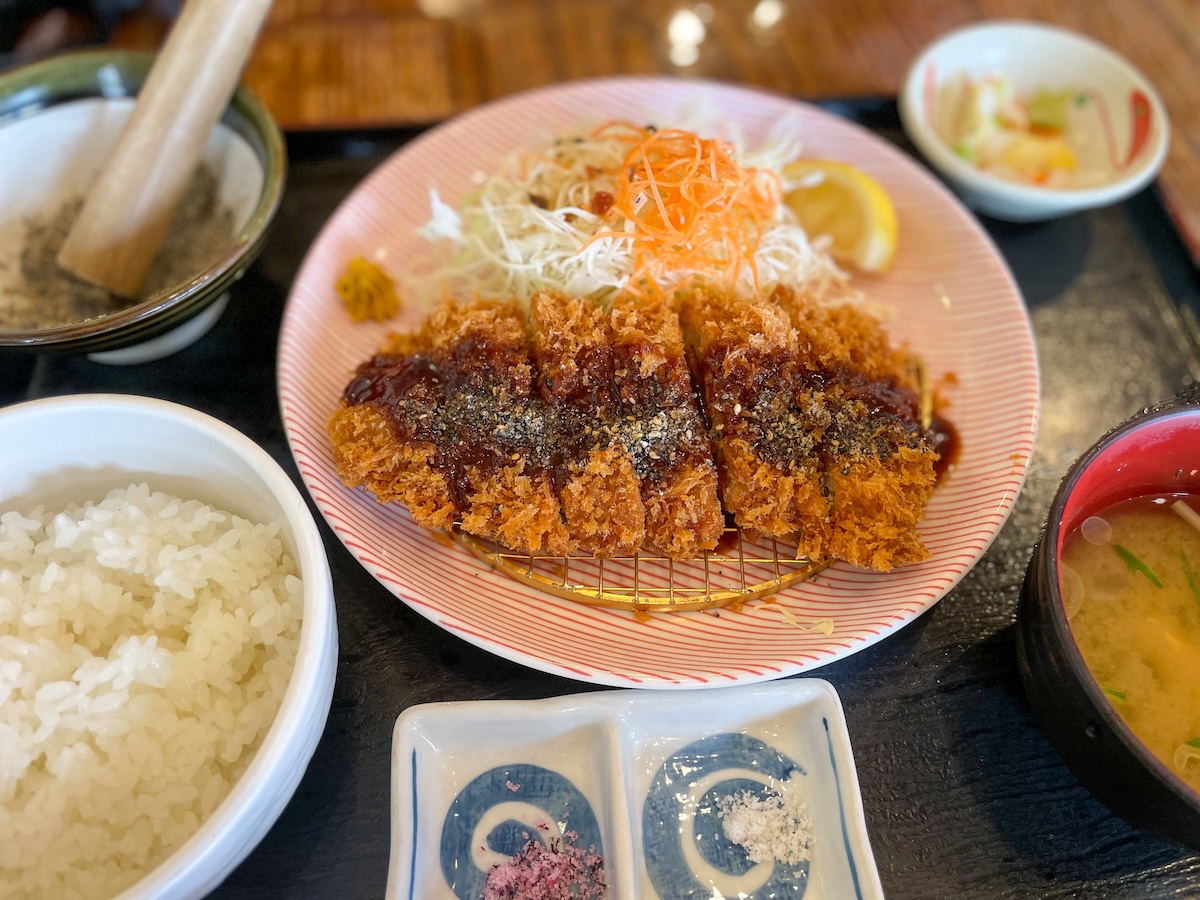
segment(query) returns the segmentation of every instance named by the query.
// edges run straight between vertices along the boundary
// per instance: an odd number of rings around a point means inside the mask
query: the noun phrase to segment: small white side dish
[[[1126,60],[1095,40],[1060,28],[1034,23],[998,21],[964,27],[946,34],[923,51],[909,68],[899,99],[901,119],[908,136],[928,161],[972,209],[1008,221],[1038,221],[1118,202],[1146,186],[1160,170],[1169,145],[1169,126],[1164,106],[1152,84]],[[994,75],[1007,79],[1018,97],[1030,98],[1040,89],[1077,92],[1091,111],[1077,136],[1084,151],[1105,165],[1110,173],[1100,184],[1083,187],[1048,187],[1006,180],[975,167],[950,146],[938,130],[947,85],[964,76],[975,81]]]
[[[803,896],[808,900],[883,897],[868,839],[854,761],[840,701],[831,684],[814,678],[717,689],[683,696],[671,691],[608,691],[534,701],[483,701],[429,704],[410,708],[398,718],[393,741],[392,846],[387,896],[395,900],[479,900],[488,870],[510,857],[530,833],[552,838],[574,831],[574,845],[604,857],[608,900],[681,900],[685,898]],[[759,796],[791,795],[805,804],[811,823],[811,859],[797,864],[751,861],[744,850],[725,836],[717,805],[746,791]]]
[[[337,633],[331,576],[321,536],[306,503],[288,475],[263,448],[237,430],[205,414],[175,403],[133,396],[93,394],[40,399],[0,409],[0,512],[31,509],[40,503],[52,508],[89,499],[99,500],[111,489],[145,481],[150,488],[204,501],[257,522],[280,522],[283,539],[303,581],[303,609],[295,667],[272,725],[246,771],[194,835],[139,882],[119,896],[124,900],[200,898],[218,886],[264,837],[296,789],[321,736],[331,703],[337,657]]]

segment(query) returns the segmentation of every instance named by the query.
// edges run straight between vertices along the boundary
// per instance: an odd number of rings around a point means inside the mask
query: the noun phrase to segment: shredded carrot
[[[616,193],[611,212],[634,226],[632,231],[605,231],[593,236],[633,240],[633,266],[627,290],[657,297],[664,293],[659,280],[663,274],[694,270],[723,270],[724,279],[732,286],[744,264],[756,278],[754,258],[764,222],[776,214],[782,188],[775,173],[742,166],[733,157],[733,147],[719,140],[706,139],[686,130],[642,128],[625,122],[609,122],[591,135],[595,139],[616,139],[628,145],[621,171],[616,175]]]

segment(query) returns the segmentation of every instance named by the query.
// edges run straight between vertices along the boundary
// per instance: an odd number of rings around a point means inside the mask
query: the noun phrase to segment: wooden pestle
[[[187,0],[139,93],[134,110],[111,157],[88,193],[81,211],[57,257],[59,266],[78,277],[131,300],[136,297],[203,153],[208,137],[230,100],[272,0]]]

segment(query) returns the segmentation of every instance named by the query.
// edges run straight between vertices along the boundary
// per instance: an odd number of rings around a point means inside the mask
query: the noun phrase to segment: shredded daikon
[[[752,152],[681,129],[655,130],[616,121],[583,135],[561,137],[538,152],[518,152],[454,209],[431,191],[431,217],[421,231],[430,241],[447,243],[453,253],[430,274],[409,280],[405,293],[509,298],[525,301],[541,290],[605,299],[621,291],[656,298],[691,284],[716,284],[746,295],[782,284],[818,294],[848,293],[846,276],[833,261],[824,242],[812,242],[781,198],[787,187],[780,170],[800,153],[794,130],[773,133],[766,145]]]

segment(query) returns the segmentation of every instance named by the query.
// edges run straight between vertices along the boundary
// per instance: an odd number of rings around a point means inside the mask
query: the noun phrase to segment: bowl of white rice
[[[186,407],[146,397],[77,394],[0,408],[0,897],[199,898],[217,886],[266,834],[296,789],[323,731],[331,700],[338,652],[331,578],[320,533],[300,491],[266,451],[229,425]]]

